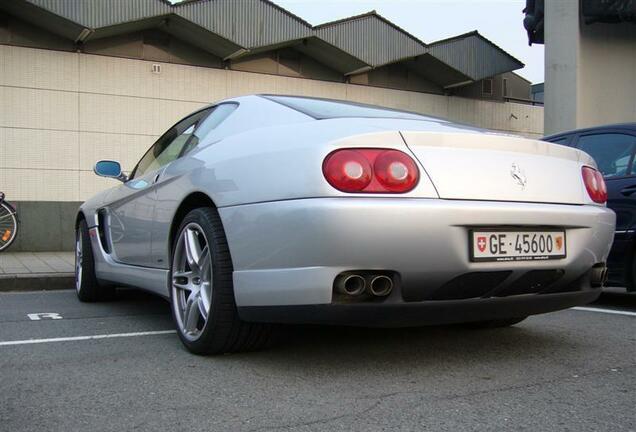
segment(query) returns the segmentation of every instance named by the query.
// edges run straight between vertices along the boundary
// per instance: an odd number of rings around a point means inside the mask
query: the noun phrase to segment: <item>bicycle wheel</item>
[[[0,202],[0,251],[7,249],[15,239],[18,231],[18,223],[15,210],[5,202]]]

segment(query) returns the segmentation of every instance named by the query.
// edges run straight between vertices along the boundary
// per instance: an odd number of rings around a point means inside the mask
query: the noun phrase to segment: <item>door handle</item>
[[[636,193],[636,185],[632,185],[624,188],[620,191],[622,195],[627,196],[629,196],[635,193]]]
[[[153,182],[153,184],[157,182],[159,180],[161,173],[157,173],[154,177]]]

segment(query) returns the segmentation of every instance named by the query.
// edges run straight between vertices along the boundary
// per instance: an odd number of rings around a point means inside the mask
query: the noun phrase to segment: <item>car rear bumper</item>
[[[257,322],[299,324],[344,325],[370,327],[402,327],[432,325],[442,325],[523,317],[560,310],[589,303],[597,299],[601,293],[601,288],[575,292],[534,295],[514,296],[502,298],[470,299],[442,301],[428,301],[393,304],[341,304],[238,307],[239,313],[243,320]]]
[[[374,308],[397,308],[404,305],[408,310],[418,304],[446,301],[475,303],[483,297],[491,297],[495,300],[514,295],[520,299],[534,293],[548,293],[590,290],[590,283],[580,282],[593,266],[606,261],[613,237],[615,214],[604,207],[576,205],[547,205],[528,203],[399,198],[317,198],[252,204],[219,209],[227,235],[234,266],[234,284],[236,303],[246,316],[253,316],[254,312],[246,312],[248,307],[306,306],[311,310],[344,310],[333,299],[333,280],[342,272],[360,270],[392,271],[399,275],[399,283],[394,293],[381,303],[347,305],[372,314]],[[469,262],[468,231],[476,227],[562,228],[566,230],[567,257],[561,260],[495,263],[491,262]],[[586,292],[574,304],[586,303],[592,295]],[[336,309],[320,308],[316,305],[332,306]]]

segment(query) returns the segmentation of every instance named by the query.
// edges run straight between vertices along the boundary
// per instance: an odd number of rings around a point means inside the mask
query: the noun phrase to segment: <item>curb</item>
[[[74,289],[74,273],[31,273],[29,274],[8,274],[0,275],[0,292],[23,291],[58,290]]]

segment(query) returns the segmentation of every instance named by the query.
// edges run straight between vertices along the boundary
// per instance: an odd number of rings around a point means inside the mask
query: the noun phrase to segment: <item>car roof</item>
[[[627,130],[631,131],[636,132],[636,122],[630,122],[628,123],[620,123],[604,125],[586,128],[577,129],[558,133],[543,137],[542,140],[548,140],[560,137],[572,135],[581,133],[594,132],[600,132],[612,130]]]

